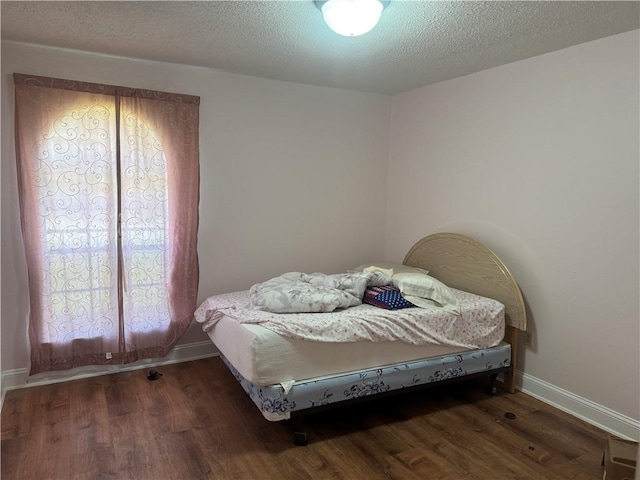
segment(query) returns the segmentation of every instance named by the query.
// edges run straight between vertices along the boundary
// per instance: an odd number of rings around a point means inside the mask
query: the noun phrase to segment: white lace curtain
[[[33,76],[14,74],[16,105],[16,150],[22,227],[28,271],[30,300],[29,327],[31,374],[95,364],[117,364],[165,356],[189,326],[196,306],[199,271],[196,246],[198,223],[199,183],[199,97]]]

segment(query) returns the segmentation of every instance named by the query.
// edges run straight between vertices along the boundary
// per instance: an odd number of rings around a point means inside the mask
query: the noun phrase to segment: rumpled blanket
[[[324,313],[355,306],[360,305],[366,288],[372,284],[389,283],[390,278],[381,277],[372,273],[356,272],[334,274],[289,272],[261,283],[254,285],[250,288],[250,303],[252,309],[275,313]]]
[[[193,314],[206,333],[225,316],[239,323],[256,324],[290,338],[322,342],[397,341],[417,345],[434,344],[458,346],[466,348],[486,348],[497,345],[504,337],[504,307],[500,302],[453,289],[461,307],[461,315],[455,315],[439,307],[425,308],[409,308],[398,310],[388,310],[365,304],[328,313],[298,313],[280,314],[257,310],[250,307],[249,291],[235,292],[208,297]]]

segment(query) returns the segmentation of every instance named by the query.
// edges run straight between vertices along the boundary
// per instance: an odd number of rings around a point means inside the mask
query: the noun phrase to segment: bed
[[[488,377],[488,390],[495,392],[495,379],[502,374],[502,388],[514,393],[514,374],[516,365],[519,331],[526,331],[526,317],[523,299],[516,281],[500,258],[481,243],[467,236],[451,233],[438,233],[423,238],[410,249],[403,260],[404,265],[427,270],[429,274],[461,294],[476,295],[503,305],[500,335],[497,344],[484,348],[469,348],[463,345],[440,344],[416,345],[399,341],[358,341],[343,343],[312,341],[280,335],[258,323],[241,323],[230,316],[221,314],[213,326],[206,321],[210,297],[198,309],[195,316],[220,352],[222,360],[266,419],[270,421],[298,419],[293,443],[305,446],[307,437],[301,426],[305,415],[319,410],[391,394],[482,376]],[[245,292],[235,292],[224,297],[231,302],[244,298]]]

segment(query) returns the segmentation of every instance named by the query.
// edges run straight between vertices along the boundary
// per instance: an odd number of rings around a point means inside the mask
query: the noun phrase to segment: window
[[[125,363],[144,358],[165,356],[190,324],[196,300],[198,279],[197,241],[199,186],[198,145],[198,97],[15,74],[16,96],[16,145],[22,225],[29,276],[30,301],[29,330],[31,349],[31,374],[91,364]]]

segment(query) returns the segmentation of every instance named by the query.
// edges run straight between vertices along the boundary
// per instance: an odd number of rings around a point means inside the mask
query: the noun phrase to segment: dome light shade
[[[315,2],[317,6],[321,9],[325,22],[332,30],[341,35],[346,36],[360,36],[370,31],[378,23],[385,5],[381,0],[328,0],[324,2]]]

